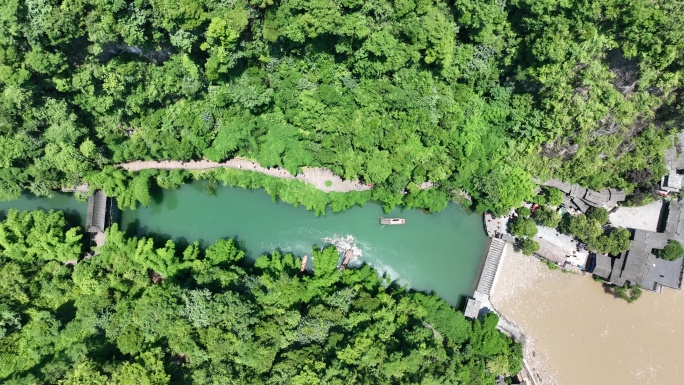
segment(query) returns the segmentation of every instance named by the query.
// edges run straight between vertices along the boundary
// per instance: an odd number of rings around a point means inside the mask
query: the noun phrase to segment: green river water
[[[330,213],[317,217],[305,208],[274,201],[264,191],[224,187],[218,189],[214,195],[208,195],[201,183],[193,183],[174,190],[165,190],[157,193],[151,206],[121,212],[121,228],[132,234],[169,238],[185,243],[198,240],[205,246],[221,238],[234,237],[251,258],[276,249],[301,255],[310,254],[313,245],[325,246],[322,238],[336,235],[352,235],[364,255],[354,263],[366,262],[390,277],[417,290],[433,291],[453,305],[458,305],[461,295],[471,295],[482,257],[486,238],[482,226],[481,216],[467,212],[458,205],[451,204],[443,212],[428,215],[419,210],[396,210],[387,215],[383,213],[380,206],[372,203],[340,213]],[[51,199],[25,198],[17,201],[0,203],[0,211],[12,207],[23,210],[39,208],[46,209],[66,209],[72,218],[85,215],[86,205],[65,194],[58,194]],[[382,216],[393,216],[405,218],[407,224],[398,226],[381,226],[378,219]]]

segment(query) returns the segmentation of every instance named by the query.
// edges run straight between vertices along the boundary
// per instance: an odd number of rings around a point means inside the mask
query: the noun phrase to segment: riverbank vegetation
[[[362,206],[369,201],[378,201],[387,213],[399,204],[407,208],[421,208],[431,212],[442,211],[453,197],[438,189],[420,189],[417,185],[403,193],[394,194],[384,189],[375,189],[363,191],[351,191],[346,193],[332,192],[326,193],[307,183],[297,180],[280,178],[255,172],[224,168],[196,171],[174,170],[144,170],[137,172],[130,172],[107,165],[102,172],[89,174],[84,180],[89,183],[91,189],[102,189],[108,196],[117,197],[117,204],[122,209],[135,209],[138,204],[147,205],[151,202],[152,196],[157,189],[172,189],[192,181],[201,181],[207,183],[207,188],[213,190],[219,185],[255,189],[263,188],[271,197],[297,206],[301,205],[312,211],[317,215],[323,214],[328,210],[335,212],[343,211],[356,205]]]
[[[143,238],[127,238],[115,225],[107,230],[107,242],[99,254],[69,267],[62,262],[80,257],[79,230],[65,226],[62,212],[10,212],[0,228],[0,381],[9,384],[48,383],[73,384],[143,383],[156,384],[225,383],[248,384],[374,384],[419,383],[488,384],[499,374],[518,373],[521,363],[521,347],[496,330],[497,316],[486,316],[482,322],[469,320],[436,296],[406,290],[379,278],[376,271],[366,265],[340,273],[337,269],[338,254],[335,249],[313,250],[313,270],[300,271],[300,258],[275,252],[250,261],[231,239],[220,240],[204,250],[195,243],[183,245]]]
[[[592,187],[645,188],[663,175],[662,150],[670,145],[669,130],[682,121],[683,3],[675,0],[663,4],[640,0],[604,0],[584,3],[523,0],[504,2],[460,0],[452,4],[441,1],[229,1],[107,3],[89,0],[62,4],[54,1],[24,2],[12,0],[0,4],[0,199],[16,199],[24,190],[42,196],[60,188],[116,175],[107,167],[134,159],[185,160],[205,158],[218,161],[238,155],[254,159],[265,167],[280,166],[294,173],[302,166],[324,166],[345,178],[373,184],[378,195],[395,197],[427,180],[436,183],[439,194],[428,197],[417,195],[412,204],[424,206],[422,199],[447,199],[461,189],[472,195],[475,208],[500,214],[532,196],[532,177],[554,177]],[[152,176],[141,175],[116,181],[124,202],[146,201],[145,182]]]
[[[573,217],[567,213],[563,216],[558,229],[565,234],[569,234],[578,240],[586,244],[590,250],[611,255],[619,255],[621,252],[629,249],[631,235],[627,229],[623,228],[606,226],[608,219],[608,214],[606,210],[602,208],[592,208],[585,214],[580,214]]]

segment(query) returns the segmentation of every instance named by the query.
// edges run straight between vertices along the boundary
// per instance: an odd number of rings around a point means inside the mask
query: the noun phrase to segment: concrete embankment
[[[523,351],[527,352],[527,341],[524,333],[515,323],[510,320],[496,308],[492,302],[491,294],[495,292],[498,280],[499,272],[504,261],[508,249],[512,249],[513,246],[498,238],[489,238],[484,261],[481,267],[479,277],[473,297],[480,304],[481,308],[480,312],[493,312],[499,316],[499,321],[496,328],[523,345]],[[541,384],[542,376],[529,365],[527,354],[523,359],[522,371],[525,378],[533,385]]]

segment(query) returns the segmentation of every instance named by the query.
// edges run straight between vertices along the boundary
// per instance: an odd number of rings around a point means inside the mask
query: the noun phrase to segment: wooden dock
[[[498,238],[490,238],[489,246],[476,290],[483,294],[489,295],[494,282],[500,261],[506,242]]]

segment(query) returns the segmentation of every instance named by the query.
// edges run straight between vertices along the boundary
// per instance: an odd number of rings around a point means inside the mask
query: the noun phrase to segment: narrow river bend
[[[379,205],[371,203],[339,213],[331,213],[318,217],[304,208],[274,201],[264,191],[225,187],[219,188],[214,195],[207,194],[201,183],[192,183],[173,190],[164,190],[157,193],[150,206],[121,212],[120,227],[132,235],[152,235],[186,243],[198,240],[205,246],[221,238],[234,237],[251,258],[276,249],[301,255],[310,254],[312,245],[325,246],[322,238],[336,235],[352,235],[363,252],[361,260],[416,290],[433,291],[453,305],[458,305],[461,296],[471,294],[481,261],[486,238],[479,215],[469,213],[458,205],[450,204],[445,211],[434,214],[426,214],[419,210],[395,209],[390,215],[385,215]],[[68,195],[57,194],[51,199],[26,197],[13,202],[0,202],[0,211],[12,207],[22,210],[39,209],[64,209],[72,218],[85,215],[86,205]],[[378,222],[381,216],[395,216],[406,218],[406,225],[382,227]]]

